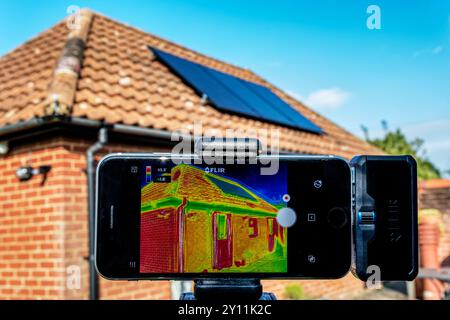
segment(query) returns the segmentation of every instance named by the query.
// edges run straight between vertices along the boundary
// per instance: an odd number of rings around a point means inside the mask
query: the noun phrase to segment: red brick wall
[[[58,137],[39,142],[32,142],[14,147],[7,156],[0,158],[0,299],[87,299],[89,290],[87,257],[88,253],[87,222],[87,178],[85,173],[86,163],[85,155],[87,149],[94,141]],[[100,279],[100,294],[102,299],[170,299],[170,285],[169,281],[145,282],[115,282]],[[332,281],[299,281],[308,297],[338,298],[362,289],[362,283],[350,275],[343,279]],[[15,175],[15,169],[27,164],[35,167],[51,164],[52,168],[46,180],[42,185],[40,176],[33,177],[31,181],[20,183]],[[102,154],[123,151],[162,151],[162,148],[109,144]],[[280,298],[284,296],[284,286],[293,281],[264,281],[265,290],[275,292]],[[75,266],[81,273],[81,289],[70,289],[67,285],[71,275],[67,272]]]
[[[450,180],[433,180],[421,184],[420,203],[420,209],[438,209],[442,214],[444,227],[444,231],[440,239],[439,253],[440,260],[448,267],[450,267]]]
[[[63,169],[65,164],[60,157],[67,152],[55,140],[16,148],[6,157],[1,159],[0,166],[0,297],[9,299],[46,298],[62,298],[64,294],[64,206],[65,201],[64,182],[58,175]],[[30,181],[21,184],[15,176],[15,170],[22,165],[31,164],[36,166],[45,164],[53,167],[45,184],[41,186],[40,177],[35,177]]]
[[[87,179],[84,170],[86,166],[85,152],[93,142],[61,138],[53,138],[38,143],[34,142],[16,147],[6,156],[0,159],[0,299],[88,299],[88,264],[86,258],[88,254],[87,227]],[[170,298],[169,282],[114,282],[101,280],[101,298],[107,299],[122,298],[147,298],[166,299]],[[36,176],[26,182],[19,182],[15,175],[15,170],[23,165],[31,165],[35,167],[51,164],[52,168],[44,184],[41,185],[41,176]],[[69,289],[67,286],[69,266],[77,266],[81,272],[81,289]],[[105,149],[104,153],[123,151],[161,151],[161,149],[114,145]]]
[[[312,299],[320,298],[325,299],[348,299],[359,292],[360,293],[364,288],[364,283],[356,278],[350,273],[342,279],[332,280],[267,280],[263,281],[264,291],[275,293],[279,299],[287,299],[285,288],[288,285],[296,284],[302,287],[305,298]]]

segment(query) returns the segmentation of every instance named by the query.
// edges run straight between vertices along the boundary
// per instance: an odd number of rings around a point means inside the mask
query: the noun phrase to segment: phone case
[[[357,156],[350,161],[352,176],[354,250],[353,273],[362,280],[395,281],[413,280],[416,276],[418,271],[418,246],[417,207],[417,167],[414,157],[407,156]]]

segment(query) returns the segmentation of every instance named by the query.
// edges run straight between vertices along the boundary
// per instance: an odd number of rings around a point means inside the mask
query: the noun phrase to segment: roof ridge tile
[[[69,115],[72,110],[78,81],[83,60],[84,51],[91,26],[93,18],[93,12],[87,9],[82,9],[77,13],[79,21],[72,27],[67,26],[69,30],[69,33],[57,64],[54,70],[52,82],[51,82],[47,99],[45,103],[44,110],[45,115],[49,116],[62,115]]]

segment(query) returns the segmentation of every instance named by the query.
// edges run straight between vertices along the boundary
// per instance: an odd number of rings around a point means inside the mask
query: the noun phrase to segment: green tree
[[[422,180],[432,179],[441,177],[441,173],[437,167],[429,160],[426,154],[426,151],[423,146],[424,144],[424,140],[419,138],[409,141],[405,136],[400,129],[393,130],[389,130],[386,121],[382,121],[382,126],[385,132],[384,138],[370,139],[367,127],[363,126],[361,127],[364,132],[366,141],[382,150],[388,154],[395,155],[412,155],[415,159],[417,163],[418,177]]]

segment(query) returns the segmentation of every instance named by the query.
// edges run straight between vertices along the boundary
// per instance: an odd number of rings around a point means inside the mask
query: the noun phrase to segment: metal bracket
[[[228,163],[227,161],[233,161],[238,160],[238,163],[246,163],[247,161],[251,162],[252,160],[256,161],[257,156],[262,152],[261,142],[257,139],[251,138],[232,138],[210,137],[202,137],[195,141],[194,151],[196,155],[204,159],[208,162],[223,163]]]
[[[368,247],[375,235],[376,222],[375,201],[369,194],[367,188],[367,163],[363,164],[357,173],[354,167],[361,161],[361,157],[356,157],[349,163],[352,167],[351,171],[352,175],[352,202],[353,210],[356,215],[356,218],[354,222],[355,238],[355,268],[356,276],[362,280],[366,280],[367,276],[368,258]],[[361,194],[357,201],[356,194]]]
[[[243,300],[247,301],[268,300],[276,300],[276,296],[272,293],[263,293],[261,283],[259,279],[236,279],[208,279],[195,281],[194,289],[194,293],[182,293],[179,300],[217,301],[230,300]]]

